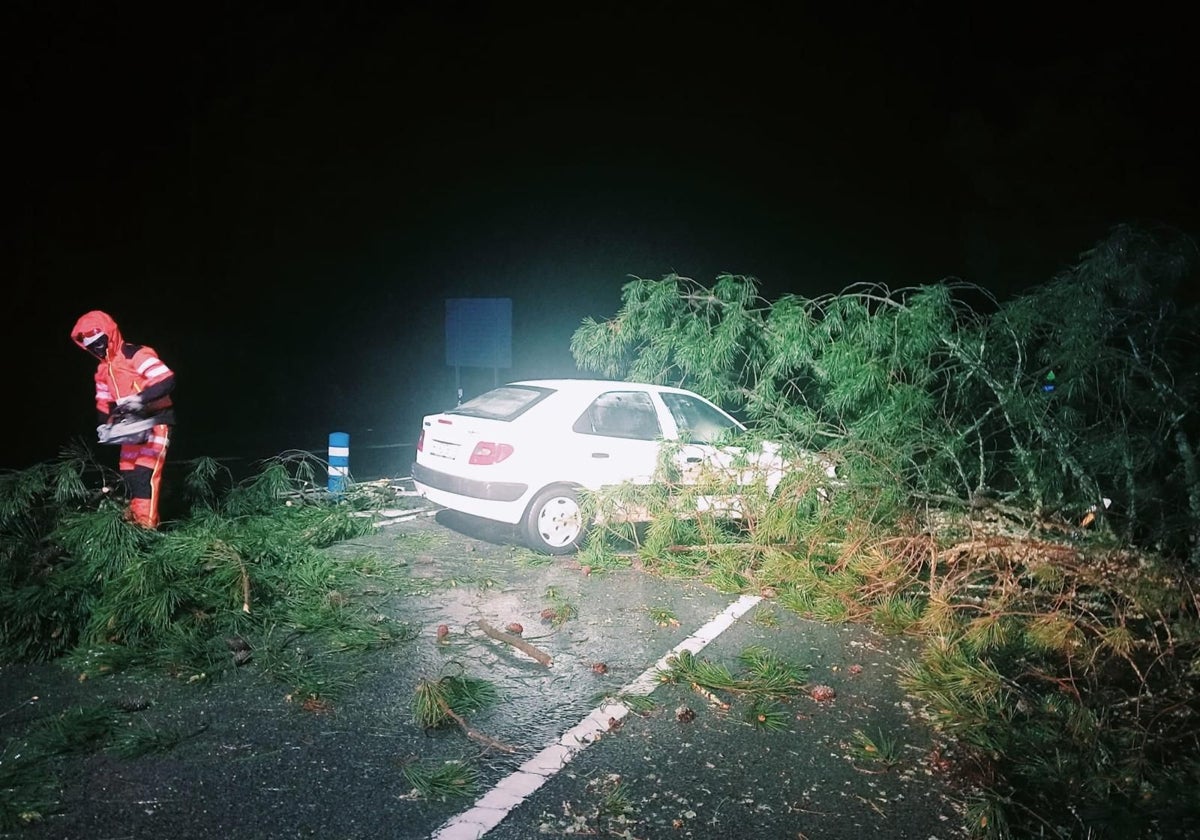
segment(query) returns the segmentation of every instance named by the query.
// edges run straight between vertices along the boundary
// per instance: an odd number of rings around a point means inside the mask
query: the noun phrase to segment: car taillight
[[[507,444],[482,441],[477,443],[468,462],[473,465],[489,465],[501,462],[513,453],[513,447]]]
[[[423,452],[424,435],[425,433],[423,428],[419,435],[418,440],[416,444],[416,450],[419,452]]]

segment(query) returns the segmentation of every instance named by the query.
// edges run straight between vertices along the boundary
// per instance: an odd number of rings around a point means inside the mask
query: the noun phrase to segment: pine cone
[[[832,687],[825,685],[816,685],[811,688],[809,692],[811,698],[817,701],[827,701],[836,698],[836,693]]]

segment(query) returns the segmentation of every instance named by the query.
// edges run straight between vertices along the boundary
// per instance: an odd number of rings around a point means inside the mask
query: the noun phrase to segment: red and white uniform
[[[110,421],[118,399],[139,394],[142,400],[141,416],[158,420],[147,441],[140,444],[125,444],[120,447],[119,467],[130,499],[130,517],[141,526],[153,529],[159,525],[158,505],[163,466],[175,417],[171,395],[175,381],[174,374],[152,347],[125,342],[114,319],[102,311],[91,311],[82,316],[71,331],[72,339],[84,350],[96,355],[89,347],[97,336],[107,337],[107,347],[98,362],[94,377],[96,406],[102,422]]]

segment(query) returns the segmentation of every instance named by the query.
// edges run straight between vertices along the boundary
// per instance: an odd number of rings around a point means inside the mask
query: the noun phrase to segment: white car
[[[451,410],[424,417],[411,474],[418,492],[428,500],[449,509],[519,527],[522,538],[533,549],[548,554],[567,554],[577,549],[587,529],[579,506],[579,488],[594,491],[628,482],[645,484],[653,481],[664,442],[673,442],[672,451],[685,478],[706,463],[730,468],[735,462],[731,451],[711,445],[728,434],[746,431],[740,422],[704,398],[684,389],[622,381],[560,379],[521,381],[497,387]],[[764,475],[771,491],[782,477],[785,468],[778,448],[766,443],[747,482]]]

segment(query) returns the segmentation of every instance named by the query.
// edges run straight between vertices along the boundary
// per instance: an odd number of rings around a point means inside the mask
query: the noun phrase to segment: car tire
[[[569,486],[555,485],[544,489],[534,498],[526,512],[522,525],[522,535],[527,545],[537,552],[552,555],[564,555],[576,552],[587,534],[577,492]]]

